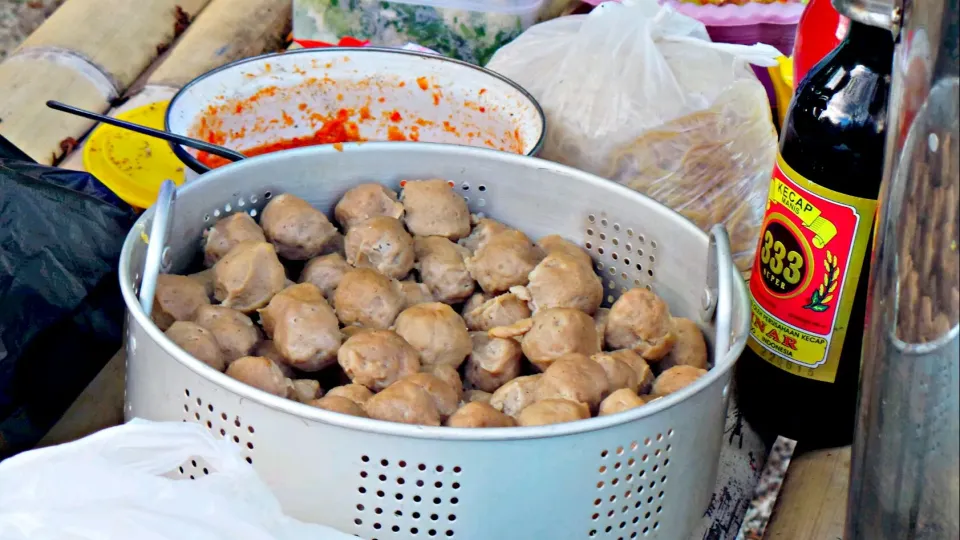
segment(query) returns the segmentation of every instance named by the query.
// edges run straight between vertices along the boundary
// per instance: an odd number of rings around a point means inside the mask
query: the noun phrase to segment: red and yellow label
[[[779,155],[772,179],[758,250],[750,280],[752,298],[751,337],[749,345],[762,359],[784,370],[806,378],[829,382],[835,381],[838,361],[847,330],[849,316],[865,256],[877,201],[848,196],[822,187],[800,176]]]

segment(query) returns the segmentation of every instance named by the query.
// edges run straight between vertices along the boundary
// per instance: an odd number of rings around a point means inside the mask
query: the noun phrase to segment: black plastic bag
[[[121,346],[125,311],[120,292],[117,271],[121,245],[137,214],[89,174],[38,165],[0,136],[0,459],[33,447],[55,423]]]

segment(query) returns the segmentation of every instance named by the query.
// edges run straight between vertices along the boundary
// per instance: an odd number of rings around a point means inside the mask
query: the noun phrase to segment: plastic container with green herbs
[[[344,36],[370,40],[373,46],[401,46],[410,42],[429,48],[443,55],[481,65],[485,64],[500,47],[514,39],[527,28],[537,22],[555,17],[575,1],[569,0],[394,0],[390,1],[370,0],[294,0],[293,32],[296,39],[321,41],[335,43]]]

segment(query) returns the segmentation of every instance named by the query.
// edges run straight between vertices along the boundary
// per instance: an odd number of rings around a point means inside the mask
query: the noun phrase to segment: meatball
[[[244,212],[238,212],[220,220],[205,233],[204,256],[204,263],[207,267],[211,267],[230,251],[235,246],[245,241],[262,242],[267,242],[263,231],[250,215]]]
[[[415,236],[441,236],[455,241],[470,234],[470,214],[465,200],[454,192],[448,181],[438,180],[406,181],[400,198],[405,212],[404,219],[406,226]]]
[[[389,278],[400,279],[406,276],[414,266],[415,258],[413,237],[405,230],[401,222],[394,218],[383,216],[376,216],[351,227],[345,238],[346,261],[355,267],[372,268]]]
[[[449,427],[472,428],[483,428],[512,427],[516,425],[516,421],[511,417],[494,408],[487,403],[479,402],[470,402],[461,407],[447,419],[445,425]]]
[[[598,363],[581,354],[569,354],[555,360],[550,367],[545,370],[538,384],[536,394],[537,400],[562,399],[585,403],[594,411],[598,409],[600,403],[610,390],[606,372]]]
[[[642,357],[632,350],[628,349],[622,349],[620,350],[602,353],[622,362],[631,367],[636,374],[637,378],[637,386],[636,390],[638,394],[646,394],[650,392],[654,379],[654,375],[648,363]]]
[[[565,239],[559,235],[554,234],[543,237],[536,242],[536,246],[546,255],[561,253],[571,256],[589,267],[593,267],[593,261],[590,255],[582,248],[578,245]]]
[[[250,355],[264,357],[274,361],[279,367],[285,376],[292,379],[295,375],[293,370],[287,363],[275,346],[272,340],[261,340],[254,348]]]
[[[599,308],[594,315],[595,325],[598,337],[598,347],[602,350],[605,346],[605,332],[610,310],[607,308]]]
[[[436,301],[433,297],[428,287],[425,285],[412,280],[405,280],[397,283],[398,290],[403,298],[404,302],[404,309],[418,304],[429,303]]]
[[[428,393],[433,401],[442,421],[455,412],[459,404],[459,390],[433,374],[422,372],[407,376],[402,380],[410,382],[420,387]]]
[[[301,370],[311,372],[318,371],[336,362],[337,352],[341,344],[341,336],[338,319],[323,297],[319,288],[309,283],[295,285],[283,290],[274,297],[265,309],[260,311],[263,326],[272,339],[277,349],[291,366]]]
[[[622,295],[611,307],[605,334],[606,345],[612,349],[632,349],[649,361],[661,360],[672,348],[675,340],[672,327],[669,309],[665,302],[652,292],[643,288],[634,288]]]
[[[294,400],[303,403],[307,403],[322,396],[323,392],[318,381],[306,379],[297,379],[292,381],[292,386],[289,392],[289,397]]]
[[[268,337],[273,337],[276,324],[284,308],[299,302],[312,303],[326,303],[321,291],[316,286],[309,283],[302,284],[291,284],[273,297],[266,308],[258,310],[261,320],[261,324]]]
[[[465,305],[463,309],[464,319],[470,331],[486,331],[498,327],[508,326],[531,316],[531,312],[526,302],[517,297],[514,293],[506,293],[487,300],[483,295],[475,294]]]
[[[289,260],[307,260],[335,249],[339,234],[324,214],[299,197],[289,194],[281,194],[270,201],[262,211],[260,224],[268,241],[274,245],[279,256]]]
[[[367,387],[359,384],[353,383],[336,387],[327,392],[327,397],[334,396],[348,399],[361,406],[366,403],[367,400],[374,395]]]
[[[356,384],[362,385],[374,391],[382,390],[398,380],[418,372],[420,368],[419,356],[416,350],[401,337],[394,332],[387,330],[367,330],[351,336],[340,348],[337,354],[339,364],[350,379]]]
[[[481,218],[476,221],[476,224],[469,235],[459,241],[459,245],[467,249],[471,254],[484,245],[491,238],[496,234],[506,231],[510,229],[506,226],[494,220],[487,218]]]
[[[574,255],[563,252],[555,252],[545,258],[530,272],[528,288],[531,298],[531,306],[534,311],[559,307],[578,309],[590,315],[594,314],[602,303],[604,290],[601,280],[594,272],[592,266],[584,263]]]
[[[353,325],[347,326],[341,329],[342,342],[349,338],[358,333],[368,330],[360,326]]]
[[[250,356],[261,339],[260,332],[248,316],[236,310],[226,307],[214,305],[207,305],[197,310],[195,322],[202,327],[211,332],[219,346],[225,362],[230,363],[241,357]]]
[[[224,371],[226,363],[221,352],[220,347],[212,333],[196,323],[185,321],[175,321],[165,333],[177,345],[191,355],[202,362],[219,371]]]
[[[448,304],[436,303],[419,304],[406,309],[397,316],[394,330],[419,352],[421,361],[425,366],[448,365],[455,368],[459,367],[472,349],[471,340],[463,319]]]
[[[599,416],[604,416],[619,413],[637,407],[641,406],[647,403],[646,399],[638,395],[632,390],[628,388],[622,388],[613,392],[602,401],[599,407]]]
[[[371,418],[388,421],[410,424],[433,426],[440,426],[440,416],[433,399],[429,393],[419,386],[408,380],[400,380],[369,399],[364,408]]]
[[[490,404],[492,396],[491,393],[480,390],[465,390],[461,400],[462,403],[483,402],[482,403]]]
[[[707,369],[708,351],[703,334],[697,325],[690,319],[673,317],[672,322],[672,329],[675,339],[673,348],[658,364],[658,368],[663,371],[679,365],[686,365],[702,369]]]
[[[466,382],[474,388],[489,392],[493,392],[508,381],[514,379],[520,374],[522,354],[521,346],[516,340],[491,337],[484,332],[474,332],[470,334],[472,342],[472,350],[466,361],[465,374]]]
[[[246,356],[236,360],[227,367],[226,374],[231,377],[261,390],[280,397],[287,397],[292,387],[292,382],[285,376],[277,365],[269,359],[261,357]]]
[[[334,292],[339,285],[342,278],[352,267],[346,261],[343,256],[338,253],[333,253],[311,259],[304,267],[299,278],[299,283],[311,283],[320,289],[326,299],[332,300]]]
[[[514,286],[527,284],[529,274],[541,260],[542,256],[525,234],[511,229],[494,235],[479,247],[472,256],[466,259],[466,265],[470,274],[478,283],[485,293],[494,295],[505,292]]]
[[[538,311],[533,317],[531,328],[522,339],[522,349],[525,356],[540,370],[546,370],[554,360],[569,353],[577,353],[589,355],[599,352],[598,341],[594,320],[582,311],[569,308],[553,308]]]
[[[461,309],[461,314],[466,321],[468,318],[468,314],[481,306],[492,297],[479,292],[470,296],[464,303]],[[468,326],[470,324],[468,320]]]
[[[211,304],[203,284],[186,276],[166,274],[160,274],[157,278],[155,295],[151,312],[151,317],[160,329],[165,331],[176,321],[188,321],[193,320],[196,310],[201,306]]]
[[[457,369],[451,366],[442,364],[427,366],[422,366],[421,369],[424,373],[429,373],[433,375],[446,383],[456,390],[459,398],[463,391],[463,383]]]
[[[355,225],[374,217],[383,216],[399,219],[403,216],[403,205],[399,203],[397,193],[382,185],[374,183],[368,183],[359,185],[347,191],[337,204],[334,210],[334,217],[344,231],[348,231]]]
[[[206,268],[208,269],[186,276],[189,278],[194,280],[198,283],[202,285],[206,294],[209,299],[214,299],[215,283],[215,273],[213,268]]]
[[[532,318],[527,318],[516,322],[508,326],[494,327],[487,332],[490,337],[501,338],[508,338],[519,339],[524,335],[529,332],[533,325],[533,321]]]
[[[404,300],[395,282],[372,269],[354,269],[345,274],[334,294],[333,302],[337,316],[344,325],[358,325],[369,328],[380,329],[389,328],[404,307]]]
[[[465,259],[469,254],[466,249],[443,237],[434,236],[430,237],[417,237],[414,242],[416,255],[416,266],[421,280],[429,289],[431,294],[437,301],[449,304],[453,304],[463,302],[471,296],[475,288],[475,283],[466,268]]]
[[[215,265],[215,297],[223,306],[233,308],[245,313],[250,313],[266,305],[273,296],[284,288],[286,280],[284,268],[278,258],[273,245],[263,242],[243,242],[235,247]]]
[[[344,397],[329,394],[321,398],[309,401],[307,404],[311,406],[330,411],[353,416],[362,417],[367,417],[367,414],[361,406],[353,401]]]
[[[524,376],[518,377],[506,383],[495,391],[490,399],[490,405],[508,415],[515,417],[525,408],[536,401],[536,391],[539,381],[542,377],[542,373],[536,375]]]
[[[538,426],[569,422],[590,418],[590,412],[586,404],[562,399],[545,399],[537,402],[523,409],[517,416],[518,426]]]
[[[707,373],[706,370],[686,365],[678,365],[663,372],[657,377],[653,384],[652,393],[657,396],[665,396],[677,392],[691,384],[699,378]]]
[[[593,354],[591,359],[600,365],[606,373],[607,377],[608,385],[611,391],[625,388],[629,389],[633,392],[637,392],[640,385],[639,375],[632,366],[608,353],[601,353]]]

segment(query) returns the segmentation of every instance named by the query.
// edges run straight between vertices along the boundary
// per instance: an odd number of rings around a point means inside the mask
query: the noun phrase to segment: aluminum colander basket
[[[128,308],[126,418],[199,422],[217,436],[233,441],[274,491],[287,513],[302,520],[323,523],[366,539],[439,538],[494,540],[626,539],[631,538],[685,539],[703,514],[714,486],[733,365],[744,347],[749,323],[748,293],[731,260],[725,234],[720,228],[709,236],[679,214],[631,190],[589,174],[546,161],[489,150],[422,143],[363,143],[301,149],[258,157],[215,170],[171,193],[164,194],[139,220],[125,241],[120,264],[121,290]],[[293,193],[329,214],[343,193],[359,183],[377,181],[398,189],[401,179],[447,178],[467,198],[471,211],[494,218],[537,238],[554,232],[582,244],[591,254],[604,281],[608,304],[628,287],[648,286],[668,302],[673,314],[697,320],[711,345],[713,370],[686,389],[650,404],[621,414],[565,424],[530,428],[460,429],[403,425],[342,415],[285,400],[244,385],[190,357],[164,336],[141,307],[138,293],[151,299],[157,271],[178,272],[195,260],[205,228],[236,211],[256,215],[274,194]],[[177,473],[192,479],[210,470],[198,459],[184,464]]]

